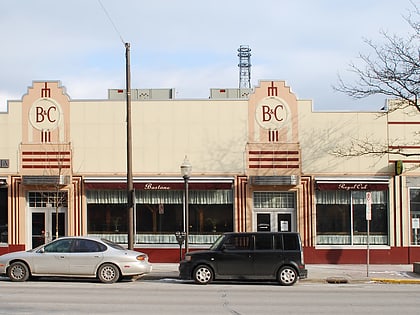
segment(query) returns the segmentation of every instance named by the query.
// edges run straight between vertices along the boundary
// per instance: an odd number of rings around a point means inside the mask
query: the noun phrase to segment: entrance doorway
[[[296,215],[296,192],[282,192],[274,191],[272,192],[254,192],[253,229],[255,231],[266,232],[296,232],[297,228]]]
[[[57,233],[59,238],[66,235],[65,213],[62,208],[58,214],[58,223],[57,221],[57,217],[55,209],[46,209],[41,212],[38,208],[36,211],[32,211],[32,243],[31,245],[33,249],[38,246],[49,242],[57,238]]]
[[[29,192],[29,210],[28,212],[30,216],[28,219],[29,227],[27,243],[28,248],[34,248],[40,245],[50,242],[58,237],[65,236],[67,232],[67,192]]]
[[[272,211],[269,213],[263,213],[257,212],[256,215],[256,231],[261,232],[296,232],[296,226],[295,217],[293,212],[282,212]]]

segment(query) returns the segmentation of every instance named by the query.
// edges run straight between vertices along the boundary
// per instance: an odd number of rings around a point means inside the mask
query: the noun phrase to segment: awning
[[[315,190],[347,190],[366,191],[370,191],[389,190],[389,177],[360,177],[362,178],[354,177],[315,177]]]
[[[135,190],[183,190],[185,187],[184,179],[180,177],[133,177],[133,185]],[[191,190],[212,190],[227,189],[229,190],[233,188],[234,178],[232,177],[191,177],[188,181],[190,191]],[[85,189],[120,189],[122,190],[127,188],[127,181],[126,177],[84,177],[84,183]]]

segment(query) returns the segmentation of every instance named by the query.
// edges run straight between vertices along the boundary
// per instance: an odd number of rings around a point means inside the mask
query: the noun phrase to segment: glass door
[[[294,232],[297,230],[296,209],[296,192],[289,192],[271,191],[269,192],[254,192],[253,195],[254,198],[253,203],[254,207],[253,212],[253,231],[259,231],[284,232]]]
[[[59,237],[66,235],[67,229],[66,230],[67,224],[66,225],[67,217],[67,192],[63,191],[57,192],[37,192],[28,192],[29,210],[30,217],[28,218],[29,224],[29,233],[27,243],[28,248],[34,248],[38,246],[49,242]]]
[[[42,210],[36,209],[38,210],[32,212],[32,248],[38,247],[38,246],[49,242],[55,239],[66,235],[65,224],[65,213],[61,208],[58,214],[58,223],[55,217],[57,217],[55,209],[46,209]],[[58,234],[57,232],[58,227]]]
[[[271,230],[271,214],[269,213],[257,213],[257,232],[270,232]]]
[[[40,245],[44,244],[46,241],[46,234],[45,225],[46,227],[45,220],[45,213],[43,212],[35,212],[33,213],[32,214],[32,248],[38,247]]]
[[[58,212],[58,223],[56,219],[57,215],[57,214],[54,210],[53,213],[51,215],[51,221],[52,225],[51,228],[52,234],[52,238],[53,240],[57,238],[57,236],[60,237],[65,236],[65,213],[63,212]],[[58,234],[57,232],[58,230]]]
[[[279,213],[277,216],[277,221],[278,231],[281,232],[291,232],[292,230],[292,214],[290,213]]]

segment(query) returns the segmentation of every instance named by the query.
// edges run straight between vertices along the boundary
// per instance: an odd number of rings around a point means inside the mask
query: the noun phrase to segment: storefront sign
[[[185,190],[185,182],[165,182],[161,183],[157,182],[141,183],[134,181],[133,185],[135,190],[153,190],[157,191],[180,190]],[[227,183],[227,182],[222,183],[216,182],[199,182],[189,181],[189,189],[192,190],[220,190],[218,189],[228,190],[232,189],[232,182]],[[122,181],[116,181],[114,182],[85,182],[85,189],[90,189],[94,190],[103,189],[113,189],[122,190],[126,189],[126,183]]]
[[[289,119],[289,108],[287,104],[282,100],[273,96],[265,98],[257,105],[255,114],[255,118],[258,123],[261,127],[265,129],[272,130],[277,129],[283,126]]]
[[[339,184],[338,186],[338,190],[367,190],[367,188],[368,184]]]
[[[172,188],[166,185],[160,184],[146,183],[144,186],[144,190],[169,190]]]
[[[34,128],[40,130],[54,130],[59,125],[62,114],[62,110],[59,104],[54,100],[50,98],[40,98],[34,102],[30,109],[29,116],[29,120]]]
[[[317,190],[335,190],[356,191],[373,191],[388,190],[388,184],[377,183],[316,183],[316,186],[315,186]]]

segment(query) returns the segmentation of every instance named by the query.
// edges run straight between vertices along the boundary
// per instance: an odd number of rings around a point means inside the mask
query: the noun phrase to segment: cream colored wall
[[[110,173],[110,174],[122,172],[126,162],[125,154],[126,150],[125,133],[125,123],[126,117],[123,103],[119,102],[91,101],[73,101],[70,105],[70,139],[72,147],[73,157],[73,170],[75,174],[82,174],[86,172],[93,173]]]
[[[394,147],[401,147],[401,152],[408,154],[407,156],[399,154],[390,154],[390,160],[402,160],[404,164],[403,169],[403,175],[410,176],[419,176],[420,172],[420,139],[419,135],[420,123],[420,113],[418,109],[413,106],[403,106],[395,100],[391,100],[387,102],[390,109],[388,116],[389,126],[388,125],[389,141],[390,145]],[[398,111],[394,109],[399,108]]]
[[[0,113],[0,132],[1,136],[0,141],[0,159],[9,159],[9,168],[0,168],[0,175],[14,174],[18,173],[19,159],[19,144],[21,143],[22,135],[22,125],[21,121],[22,113],[22,103],[19,101],[8,101],[8,112]]]
[[[352,140],[367,140],[371,143],[386,144],[387,138],[387,116],[382,114],[371,112],[312,112],[312,103],[309,101],[299,101],[299,139],[302,152],[302,170],[303,174],[314,175],[321,174],[325,176],[343,176],[388,175],[390,171],[387,155],[378,156],[372,155],[366,155],[355,157],[338,157],[332,153],[337,148],[345,148],[351,145]]]
[[[174,100],[172,101],[148,101],[132,102],[133,164],[134,175],[179,175],[179,168],[186,154],[193,166],[193,175],[212,175],[243,174],[245,166],[245,148],[248,122],[247,100]],[[101,175],[125,174],[126,170],[126,120],[125,102],[105,101],[73,101],[71,105],[71,138],[73,149],[73,168],[75,173]]]

